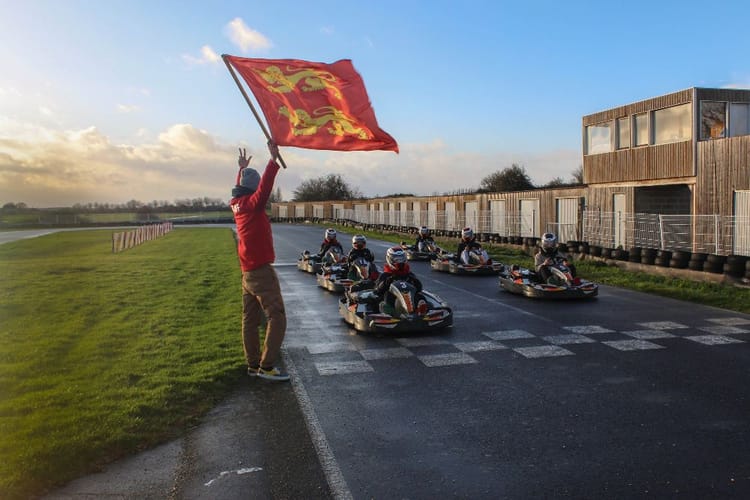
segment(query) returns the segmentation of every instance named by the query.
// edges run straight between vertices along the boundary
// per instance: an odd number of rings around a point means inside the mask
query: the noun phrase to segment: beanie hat
[[[253,191],[257,190],[260,180],[260,176],[258,172],[254,169],[249,167],[245,167],[241,172],[240,185]]]

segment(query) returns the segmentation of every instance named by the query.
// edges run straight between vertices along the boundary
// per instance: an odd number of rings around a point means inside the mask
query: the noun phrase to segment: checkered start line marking
[[[354,344],[347,342],[336,342],[309,344],[305,347],[311,355],[352,352],[358,352],[362,360],[314,362],[319,375],[334,375],[375,372],[370,362],[384,359],[407,358],[416,357],[425,367],[440,367],[479,363],[469,353],[483,352],[497,350],[511,350],[528,359],[571,356],[576,354],[561,346],[578,344],[599,343],[620,351],[635,351],[665,349],[665,346],[650,341],[653,340],[678,337],[706,345],[742,344],[746,341],[730,337],[734,334],[750,333],[750,329],[740,327],[750,325],[750,320],[738,317],[707,319],[709,326],[695,327],[699,331],[708,333],[703,335],[690,335],[683,331],[692,327],[674,322],[658,322],[636,323],[642,329],[618,331],[595,325],[568,326],[561,328],[571,333],[558,335],[540,336],[521,329],[483,332],[483,336],[489,339],[470,342],[450,342],[440,337],[414,337],[394,338],[402,347],[393,347],[358,350]],[[417,355],[408,348],[447,345],[456,348],[459,352],[439,354]],[[501,342],[521,339],[539,339],[545,341],[546,345],[518,347],[512,348]],[[597,340],[588,336],[595,334],[618,334],[633,338],[625,340]]]

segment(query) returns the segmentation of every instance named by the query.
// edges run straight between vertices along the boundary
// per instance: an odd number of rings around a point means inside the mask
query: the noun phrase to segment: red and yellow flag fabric
[[[290,59],[263,59],[247,58],[225,55],[226,59],[243,78],[255,96],[264,114],[273,140],[279,145],[313,149],[351,151],[387,150],[398,152],[398,145],[393,138],[379,127],[362,79],[350,60],[342,60],[329,64]]]

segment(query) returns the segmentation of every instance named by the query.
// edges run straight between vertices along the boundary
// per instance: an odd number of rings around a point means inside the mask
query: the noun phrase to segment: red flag
[[[312,149],[354,151],[387,150],[398,152],[398,146],[395,140],[379,127],[362,79],[349,60],[342,60],[329,64],[289,59],[252,59],[226,55],[224,56],[241,75],[255,96],[265,116],[273,140],[279,145]]]

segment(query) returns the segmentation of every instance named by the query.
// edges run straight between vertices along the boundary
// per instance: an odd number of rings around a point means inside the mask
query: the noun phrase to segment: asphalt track
[[[292,385],[249,380],[187,436],[71,483],[48,498],[408,498],[413,499],[454,498],[750,498],[750,316],[609,287],[601,287],[598,299],[585,302],[543,302],[502,292],[495,277],[466,277],[434,272],[426,262],[411,264],[427,289],[443,297],[455,310],[455,327],[437,333],[399,337],[356,333],[341,320],[337,310],[337,296],[317,286],[314,276],[297,270],[296,259],[302,249],[317,250],[324,230],[318,226],[274,225],[277,263],[289,319],[284,361],[293,378]],[[381,267],[387,243],[369,241]]]

